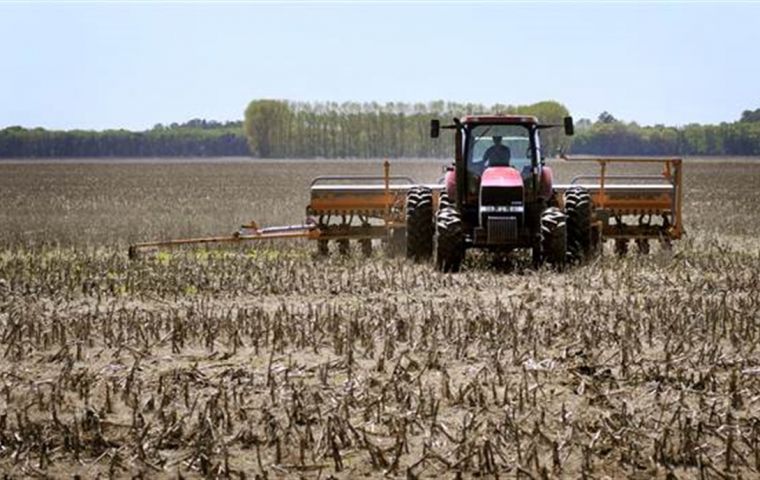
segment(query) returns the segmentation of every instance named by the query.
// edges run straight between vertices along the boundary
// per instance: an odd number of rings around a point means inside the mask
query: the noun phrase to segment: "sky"
[[[743,110],[760,108],[760,3],[630,3],[376,2],[285,2],[251,3],[172,2],[160,3],[136,2],[0,3],[0,128],[15,125],[61,129],[140,129],[192,119],[241,120],[248,101],[269,98],[303,101],[390,101],[423,102],[435,100],[523,105],[552,98],[566,105],[575,118],[594,118],[607,110],[617,118],[644,124],[716,123],[737,120]]]

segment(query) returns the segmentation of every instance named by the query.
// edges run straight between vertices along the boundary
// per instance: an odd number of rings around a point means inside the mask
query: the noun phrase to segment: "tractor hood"
[[[516,240],[518,233],[518,225],[522,223],[522,217],[524,213],[524,195],[523,180],[520,173],[514,168],[503,166],[486,167],[481,178],[480,193],[479,218],[480,227],[486,229],[489,242],[503,243],[507,238],[512,241]]]
[[[489,167],[485,169],[481,178],[481,188],[486,187],[523,187],[523,181],[520,172],[511,167]]]
[[[480,211],[521,212],[523,208],[524,198],[523,180],[520,173],[515,169],[511,167],[487,167],[481,176],[480,193]]]

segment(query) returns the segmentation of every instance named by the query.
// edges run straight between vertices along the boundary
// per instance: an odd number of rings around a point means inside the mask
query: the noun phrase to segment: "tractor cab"
[[[540,143],[536,119],[531,117],[498,116],[500,117],[465,117],[462,122],[464,131],[464,159],[467,188],[465,204],[477,204],[486,169],[510,168],[519,174],[524,186],[532,186],[531,177],[534,171],[540,171]],[[485,178],[487,184],[495,177],[493,173]],[[503,174],[497,178],[504,178]]]
[[[455,198],[460,198],[462,219],[472,233],[468,240],[472,245],[496,248],[507,248],[530,243],[532,234],[538,227],[530,221],[537,217],[532,210],[540,210],[544,205],[537,205],[536,190],[542,185],[538,122],[534,116],[469,116],[462,119],[463,156],[462,160],[466,191],[455,193]],[[545,178],[543,183],[548,185],[548,197],[551,193],[551,178]]]

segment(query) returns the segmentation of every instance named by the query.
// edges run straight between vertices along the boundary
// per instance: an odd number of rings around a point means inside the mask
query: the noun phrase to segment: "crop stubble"
[[[760,470],[760,335],[758,277],[760,266],[756,204],[760,165],[728,160],[686,163],[686,223],[688,234],[673,250],[617,258],[612,254],[562,273],[528,270],[519,259],[505,271],[478,257],[459,275],[440,275],[428,267],[385,256],[313,259],[313,245],[277,243],[246,248],[176,252],[129,263],[124,248],[132,240],[227,232],[253,217],[265,225],[302,221],[309,179],[317,173],[377,173],[380,162],[88,165],[0,165],[0,470],[16,478],[37,475],[188,477],[414,477],[494,475],[517,478],[640,477],[715,478],[754,477]],[[403,162],[394,170],[430,181],[440,174],[440,162]],[[590,166],[556,164],[563,180]]]

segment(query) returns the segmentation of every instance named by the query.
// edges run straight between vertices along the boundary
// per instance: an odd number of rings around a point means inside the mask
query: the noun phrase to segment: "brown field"
[[[316,260],[311,243],[271,243],[242,248],[177,251],[129,262],[125,247],[133,241],[231,232],[252,217],[265,226],[303,221],[310,178],[318,174],[381,173],[381,162],[316,161],[238,162],[0,163],[0,471],[9,477],[284,478],[432,477],[567,478],[757,478],[760,474],[760,255],[760,162],[730,159],[694,160],[685,164],[685,237],[670,251],[653,248],[652,254],[615,257],[609,247],[602,257],[560,273],[529,269],[519,260],[509,269],[493,267],[485,256],[472,255],[461,274],[445,275],[378,250],[369,261],[358,254]],[[406,161],[395,163],[392,171],[430,181],[441,175],[442,161]],[[593,166],[556,162],[561,182]]]

